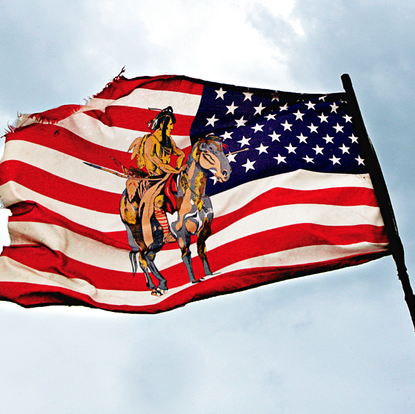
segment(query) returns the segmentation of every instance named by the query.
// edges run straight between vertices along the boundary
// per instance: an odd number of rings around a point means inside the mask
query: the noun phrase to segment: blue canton
[[[359,147],[358,141],[351,118],[348,113],[344,93],[324,95],[287,93],[257,89],[250,90],[229,86],[212,84],[205,86],[199,110],[191,127],[191,137],[193,141],[207,133],[222,137],[232,169],[231,179],[226,183],[216,186],[213,177],[207,188],[208,194],[213,194],[227,190],[245,182],[300,169],[324,173],[337,173],[358,174],[367,172]]]

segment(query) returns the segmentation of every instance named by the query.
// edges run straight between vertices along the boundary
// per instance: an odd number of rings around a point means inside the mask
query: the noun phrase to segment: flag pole
[[[377,157],[367,132],[360,110],[349,74],[343,74],[341,78],[353,120],[354,126],[359,137],[359,143],[365,160],[365,164],[368,168],[369,172],[385,225],[386,232],[389,240],[391,253],[394,259],[397,269],[398,276],[401,282],[407,305],[415,329],[415,297],[411,285],[405,262],[403,245],[400,238],[391,202],[384,177]]]

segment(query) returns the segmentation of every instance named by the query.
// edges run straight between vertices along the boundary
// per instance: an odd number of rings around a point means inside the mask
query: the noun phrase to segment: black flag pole
[[[384,177],[377,157],[367,132],[360,110],[349,74],[343,74],[341,78],[346,95],[350,111],[353,118],[353,123],[359,138],[359,143],[365,160],[365,164],[368,168],[371,179],[377,198],[390,245],[390,250],[396,264],[398,276],[401,282],[407,305],[415,329],[415,297],[410,282],[405,263],[404,250],[399,234],[391,202]]]

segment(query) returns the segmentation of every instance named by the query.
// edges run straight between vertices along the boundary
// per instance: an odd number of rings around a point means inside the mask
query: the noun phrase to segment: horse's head
[[[208,135],[200,140],[194,147],[192,153],[193,153],[193,157],[199,164],[202,169],[211,171],[219,182],[225,182],[229,179],[231,172],[231,166],[226,156],[223,151],[223,146],[221,138],[212,135]]]

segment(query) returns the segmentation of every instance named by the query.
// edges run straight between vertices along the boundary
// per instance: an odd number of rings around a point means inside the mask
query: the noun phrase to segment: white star
[[[333,112],[337,113],[337,109],[340,107],[335,104],[337,103],[332,103],[334,104],[330,105],[332,109],[331,112]]]
[[[348,115],[344,115],[343,118],[345,119],[346,123],[350,122],[351,124],[352,120],[352,117]]]
[[[278,155],[277,157],[272,157],[278,161],[278,164],[282,163],[280,162],[286,163],[285,159],[287,158],[285,157],[284,157],[279,154]]]
[[[259,106],[255,107],[253,108],[255,108],[255,112],[254,115],[258,114],[261,115],[261,113],[265,108],[266,107],[262,106],[262,101]]]
[[[285,122],[281,124],[284,128],[284,132],[286,130],[290,130],[291,132],[291,128],[292,124],[289,124],[287,120],[285,120]]]
[[[330,157],[330,161],[332,161],[333,165],[335,164],[339,164],[340,166],[340,158],[338,158],[333,155],[331,159]]]
[[[229,106],[225,106],[229,109],[228,110],[226,114],[232,113],[233,115],[235,111],[238,107],[239,106],[235,106],[233,101],[232,104]]]
[[[224,94],[225,96],[226,91],[223,90],[222,87],[218,90],[215,90],[216,94],[217,92],[217,97],[215,99],[221,98],[219,99],[224,99]]]
[[[245,123],[248,121],[243,119],[245,118],[242,116],[239,120],[235,120],[236,123],[238,128],[242,126],[245,126]]]
[[[307,141],[308,137],[303,135],[302,133],[298,136],[296,137],[299,139],[299,143],[307,143]]]
[[[243,93],[245,96],[244,101],[247,100],[248,100],[252,101],[252,97],[253,93],[247,92],[243,92]]]
[[[345,127],[339,125],[339,124],[338,122],[336,126],[333,126],[333,127],[336,131],[336,133],[343,132],[343,128]]]
[[[212,175],[209,177],[209,178],[213,180],[213,181],[214,186],[217,182],[217,180],[216,176]]]
[[[270,135],[268,136],[272,138],[272,141],[280,141],[279,137],[281,136],[280,134],[276,134],[276,133],[274,130],[273,133]]]
[[[320,119],[321,124],[322,123],[325,122],[329,122],[327,121],[328,117],[329,116],[324,115],[324,113],[323,113],[317,117],[321,118]]]
[[[247,158],[247,162],[241,166],[245,167],[245,172],[248,172],[250,169],[255,170],[254,165],[256,161],[252,161],[252,162],[248,159]]]
[[[230,152],[227,156],[229,163],[232,162],[236,162],[235,158],[237,154],[231,153]]]
[[[304,114],[305,113],[301,113],[298,109],[297,112],[294,113],[295,117],[296,115],[296,120],[302,119],[301,120],[302,122]]]
[[[252,126],[251,129],[254,129],[254,133],[258,132],[259,131],[263,132],[262,131],[263,125],[259,125],[257,122],[256,124],[253,128]]]
[[[358,143],[358,137],[356,137],[353,133],[352,135],[348,137],[351,139],[352,143]]]
[[[207,118],[207,122],[208,121],[206,125],[206,126],[210,125],[214,126],[214,123],[219,120],[215,118],[215,116],[214,114],[211,118]]]
[[[339,147],[339,148],[342,152],[343,154],[348,153],[349,153],[349,151],[350,147],[346,147],[344,143],[343,143],[342,147]]]
[[[307,104],[306,102],[307,109],[310,109],[308,110],[313,109],[313,110],[315,109],[315,105],[317,104],[313,104],[310,100]]]
[[[323,149],[325,148],[319,147],[317,144],[313,149],[316,153],[316,155],[319,154],[323,155]]]
[[[315,132],[316,133],[317,133],[318,127],[319,126],[314,126],[313,122],[310,126],[307,127],[309,128],[311,133]]]
[[[226,131],[225,132],[225,133],[220,136],[222,137],[224,141],[227,139],[232,139],[232,136],[231,136],[233,133],[234,132],[230,132],[230,133]]]
[[[326,100],[324,99],[328,96],[326,95],[319,97],[319,100],[324,101]]]
[[[258,147],[255,149],[259,151],[259,156],[262,153],[267,153],[267,149],[270,147],[266,146],[264,146],[261,142],[260,147]]]
[[[307,155],[305,155],[307,156],[302,158],[308,163],[314,163],[313,158],[311,158]]]
[[[268,121],[272,120],[270,119],[275,120],[275,118],[276,114],[268,114],[266,117],[266,118]]]
[[[240,143],[241,147],[245,146],[243,145],[248,145],[248,146],[250,145],[249,140],[250,142],[251,138],[247,138],[244,136],[243,135],[242,140],[239,140],[238,143]]]
[[[288,153],[296,153],[296,151],[294,151],[298,148],[297,147],[293,147],[291,143],[290,143],[288,147],[284,147],[288,150]]]
[[[280,111],[288,110],[288,103],[284,104],[286,105],[280,106]]]
[[[332,137],[327,134],[326,135],[326,136],[322,138],[326,141],[326,144],[330,143],[334,143],[333,142],[334,137]]]
[[[360,155],[356,158],[355,159],[357,162],[358,160],[358,165],[364,165],[364,159],[361,158]]]

